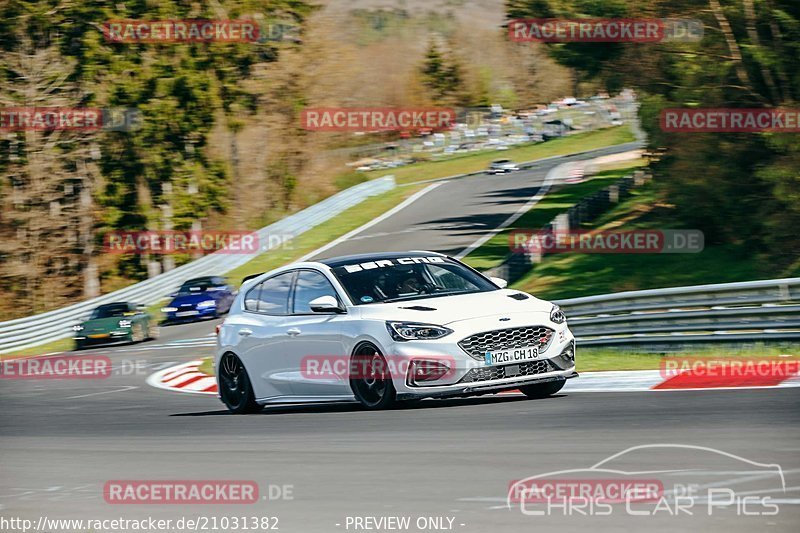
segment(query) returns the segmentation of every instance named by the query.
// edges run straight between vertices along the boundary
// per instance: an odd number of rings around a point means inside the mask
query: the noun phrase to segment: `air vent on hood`
[[[436,311],[437,309],[429,307],[416,305],[416,306],[399,307],[401,308],[399,309],[405,309],[421,311]]]
[[[511,294],[507,296],[509,297],[516,300],[524,300],[529,298],[527,294],[521,293],[514,293],[516,294]]]

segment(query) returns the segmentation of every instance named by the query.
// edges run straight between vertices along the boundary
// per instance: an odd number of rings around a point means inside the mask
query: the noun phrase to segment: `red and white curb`
[[[666,378],[662,370],[645,370],[641,371],[618,371],[582,372],[578,378],[569,380],[564,388],[564,392],[627,392],[693,390],[719,390],[800,387],[800,374],[784,376],[764,376],[741,380],[709,380],[702,377],[693,376],[688,372],[682,372]],[[170,391],[212,395],[217,395],[217,386],[215,378],[199,371],[202,361],[197,360],[161,370],[148,377],[147,382],[152,386]],[[517,391],[508,391],[499,394],[521,394]]]
[[[147,379],[147,383],[152,386],[158,388],[178,392],[213,395],[217,395],[217,386],[215,377],[209,375],[199,371],[199,366],[203,363],[200,359],[161,370],[151,375]]]

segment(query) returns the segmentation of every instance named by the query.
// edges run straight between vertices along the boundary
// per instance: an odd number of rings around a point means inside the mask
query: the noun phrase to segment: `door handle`
[[[300,334],[301,332],[302,331],[298,328],[291,328],[287,330],[286,333],[291,336],[296,336]]]
[[[243,336],[248,336],[252,335],[253,331],[249,329],[243,328],[245,329],[241,329],[238,331],[238,335]]]

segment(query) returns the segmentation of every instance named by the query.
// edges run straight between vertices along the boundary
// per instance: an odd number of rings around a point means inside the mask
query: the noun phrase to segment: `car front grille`
[[[557,369],[548,360],[526,362],[515,365],[510,365],[489,367],[477,368],[472,369],[463,377],[459,381],[459,383],[469,383],[489,381],[501,379],[508,377],[523,377],[546,373]],[[519,370],[510,376],[506,376],[506,368],[511,366],[519,366]]]
[[[546,349],[552,339],[554,330],[543,326],[527,326],[521,327],[502,329],[475,334],[461,340],[458,344],[468,355],[478,360],[484,360],[486,351],[491,350],[496,351],[528,347],[538,347],[540,354]]]

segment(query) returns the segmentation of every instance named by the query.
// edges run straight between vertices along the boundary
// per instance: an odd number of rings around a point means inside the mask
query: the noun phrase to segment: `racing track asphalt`
[[[109,354],[117,370],[108,379],[43,381],[0,380],[0,516],[31,518],[170,518],[206,516],[278,516],[280,532],[346,532],[346,516],[455,516],[453,530],[469,532],[573,531],[591,529],[597,531],[676,531],[690,529],[713,531],[797,531],[800,513],[800,389],[602,393],[564,393],[546,400],[527,401],[514,396],[424,401],[418,407],[381,412],[365,412],[352,405],[270,407],[258,416],[229,416],[215,397],[175,393],[148,387],[145,377],[160,368],[213,353],[213,321],[164,328],[158,341],[80,352]],[[631,446],[654,443],[686,444],[712,447],[762,463],[778,463],[784,470],[787,489],[776,517],[742,517],[731,511],[713,515],[633,517],[618,513],[605,517],[530,517],[502,507],[510,481],[532,475],[570,468],[584,468]],[[270,485],[293,485],[292,499],[265,501],[252,505],[110,505],[101,496],[104,482],[117,479],[236,479],[256,481],[264,495]],[[431,204],[409,220],[468,220],[456,230],[439,221],[440,234],[461,234],[439,240],[440,251],[457,251],[476,237],[469,226],[486,219],[462,213],[462,207],[476,205],[490,193],[471,178],[447,182],[433,191],[454,187],[450,201]],[[532,190],[540,183],[547,166],[495,181]],[[674,449],[655,467],[675,468],[688,462],[685,452]],[[527,200],[528,193],[507,204],[505,192],[486,212],[513,208]],[[431,248],[427,243],[414,242],[414,232],[404,232],[404,247]],[[373,248],[368,237],[351,251]],[[396,219],[389,227],[405,229]],[[375,225],[365,235],[383,230]]]

